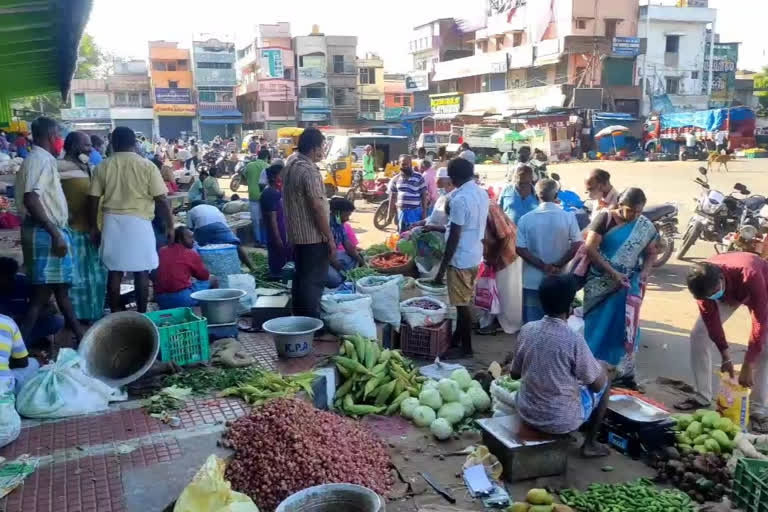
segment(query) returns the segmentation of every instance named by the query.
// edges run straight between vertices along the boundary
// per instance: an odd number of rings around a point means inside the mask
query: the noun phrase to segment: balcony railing
[[[331,64],[330,73],[335,74],[350,74],[354,75],[357,74],[357,68],[355,62],[346,62],[341,63],[335,62]]]

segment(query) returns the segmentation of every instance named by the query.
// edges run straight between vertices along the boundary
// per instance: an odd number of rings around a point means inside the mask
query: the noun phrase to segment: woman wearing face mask
[[[283,207],[281,174],[284,166],[280,162],[265,169],[268,185],[262,192],[259,203],[262,211],[262,217],[266,226],[269,277],[273,279],[279,279],[284,265],[291,259],[291,251],[287,239]]]
[[[355,209],[354,204],[350,201],[339,197],[335,197],[330,200],[330,226],[334,239],[336,245],[342,245],[345,251],[336,251],[335,256],[331,258],[326,286],[329,288],[335,288],[341,285],[345,281],[343,273],[358,266],[364,266],[365,262],[355,246],[349,239],[344,228],[344,223],[348,222],[352,213]]]
[[[617,208],[605,210],[596,215],[587,229],[586,247],[591,263],[584,289],[584,304],[585,336],[591,350],[595,357],[617,367],[617,379],[623,380],[622,386],[636,387],[634,376],[634,354],[637,350],[639,314],[648,277],[657,253],[656,247],[657,231],[651,222],[641,214],[647,199],[640,188],[629,188],[620,195]]]
[[[73,282],[69,292],[75,315],[82,322],[93,322],[102,317],[106,287],[106,271],[99,256],[99,248],[91,243],[86,204],[90,185],[91,175],[90,157],[91,151],[91,138],[83,132],[73,131],[68,134],[64,142],[65,157],[57,162],[63,191],[67,202],[69,213],[68,223],[71,230],[72,243],[71,247],[75,270]]]

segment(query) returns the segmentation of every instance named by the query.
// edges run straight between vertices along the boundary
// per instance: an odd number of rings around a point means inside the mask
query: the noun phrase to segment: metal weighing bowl
[[[275,512],[385,512],[385,504],[381,497],[373,491],[363,486],[341,483],[343,484],[326,484],[308,488],[293,494],[279,504]]]
[[[208,290],[201,290],[191,294],[191,298],[198,301],[201,310],[202,316],[208,320],[209,327],[213,325],[234,324],[237,320],[239,305],[239,299],[246,295],[245,291],[237,289],[210,289]]]
[[[307,356],[312,350],[312,343],[315,332],[323,327],[323,322],[317,318],[298,316],[279,317],[263,323],[262,329],[271,334],[279,356],[290,358]]]
[[[85,363],[87,373],[92,376],[113,387],[125,386],[138,379],[150,368],[157,358],[159,349],[159,332],[154,323],[144,315],[136,312],[126,311],[108,315],[97,322],[87,331],[80,344],[78,351]]]

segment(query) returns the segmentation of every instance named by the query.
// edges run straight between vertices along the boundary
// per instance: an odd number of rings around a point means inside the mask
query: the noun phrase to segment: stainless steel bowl
[[[342,483],[340,484],[325,484],[308,488],[293,494],[279,504],[275,512],[385,512],[385,503],[378,494],[364,486]]]
[[[246,295],[245,291],[237,289],[209,289],[195,292],[191,294],[191,298],[198,301],[202,315],[208,320],[209,328],[211,325],[234,324],[237,320],[239,305],[239,299]]]
[[[136,312],[127,311],[111,314],[96,322],[86,333],[80,344],[78,351],[85,362],[85,370],[90,375],[113,387],[124,386],[140,378],[155,362],[159,349],[159,332],[154,323],[144,315]]]
[[[323,327],[323,322],[317,318],[298,316],[290,316],[272,319],[264,322],[262,329],[272,335],[278,355],[282,357],[302,357],[308,355],[312,350],[314,333]]]

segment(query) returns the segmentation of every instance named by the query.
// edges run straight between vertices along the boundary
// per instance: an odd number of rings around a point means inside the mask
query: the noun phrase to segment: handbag
[[[478,278],[475,287],[474,305],[478,308],[485,310],[492,314],[499,314],[501,310],[498,291],[496,281],[496,273],[493,267],[483,262],[480,266],[478,274]]]
[[[564,268],[564,273],[571,275],[576,285],[578,290],[582,289],[586,282],[586,277],[589,270],[590,261],[585,242],[581,242],[573,258],[568,262]],[[606,218],[606,228],[610,224],[611,216],[609,213]]]

